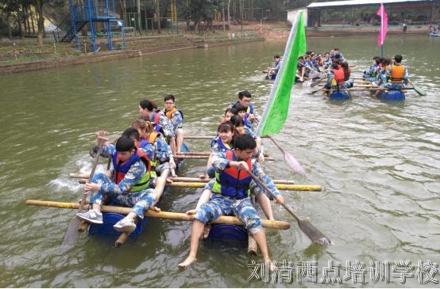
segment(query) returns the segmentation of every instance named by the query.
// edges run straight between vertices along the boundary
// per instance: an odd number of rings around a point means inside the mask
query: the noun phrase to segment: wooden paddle
[[[421,96],[426,96],[426,92],[419,87],[415,86],[409,79],[408,82],[408,83],[413,86],[414,92],[415,90],[417,94],[418,93]]]
[[[76,216],[72,218],[72,219],[63,238],[62,247],[67,248],[74,246],[76,244],[80,232],[78,230],[82,222]],[[99,148],[94,160],[93,166],[90,174],[89,181],[92,179],[95,173],[98,163],[100,155],[103,149],[103,140],[99,139],[98,144]],[[82,198],[80,206],[79,204],[79,208],[78,213],[82,212],[83,207],[86,200],[86,195],[83,191],[82,194]]]
[[[189,215],[184,213],[168,212],[163,211],[157,212],[152,210],[148,210],[143,215],[147,217],[165,219],[179,221],[194,221],[194,215]],[[50,201],[34,200],[26,200],[27,205],[50,207],[58,208],[71,209],[78,209],[80,204],[76,203],[70,203]],[[261,220],[263,227],[273,229],[286,230],[290,228],[290,224],[286,221],[282,221],[268,220],[263,219]],[[217,219],[210,222],[218,225],[219,224],[244,225],[237,217],[229,216],[222,216]],[[131,208],[126,207],[112,206],[102,206],[101,209],[102,212],[108,212],[121,214],[126,215],[130,212]]]
[[[268,136],[278,149],[283,153],[285,162],[286,162],[293,171],[301,175],[304,175],[305,173],[304,169],[296,159],[295,157],[294,157],[283,149],[271,136]]]
[[[298,224],[302,232],[309,237],[312,242],[320,245],[327,246],[331,244],[331,241],[308,221],[302,219],[298,217],[290,206],[284,203],[280,204],[294,217]],[[259,179],[250,171],[246,169],[247,172],[252,178],[257,183],[274,198],[276,199],[276,195]]]

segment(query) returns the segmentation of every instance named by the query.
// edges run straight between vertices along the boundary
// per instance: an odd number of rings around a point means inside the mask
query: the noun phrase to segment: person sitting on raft
[[[183,115],[182,111],[178,110],[175,104],[175,99],[174,95],[169,94],[164,97],[164,105],[165,107],[163,111],[164,115],[169,119],[173,127],[175,136],[176,146],[176,151],[180,153],[183,142],[184,137],[183,124]]]
[[[153,126],[150,121],[145,121],[142,119],[138,119],[132,122],[132,127],[137,129],[140,135],[140,141],[139,148],[143,149],[149,158],[150,160],[152,172],[152,176],[161,175],[166,174],[166,178],[171,170],[176,167],[172,154],[170,146],[166,142],[161,134],[155,131]],[[155,183],[152,183],[152,186],[155,186]]]
[[[149,188],[150,168],[149,161],[146,155],[140,150],[136,148],[135,143],[132,139],[126,136],[122,136],[117,140],[116,145],[110,145],[104,146],[102,152],[107,157],[112,158],[113,164],[113,171],[111,179],[103,173],[98,173],[94,175],[90,183],[84,184],[85,194],[92,193],[90,203],[92,207],[89,211],[82,213],[76,215],[79,219],[96,224],[103,224],[103,219],[101,211],[101,207],[104,194],[106,192],[112,204],[132,207],[130,213],[113,226],[116,231],[132,233],[136,228],[135,220],[144,218],[144,214],[157,199],[157,195],[154,189]],[[104,135],[100,134],[97,139],[97,144]]]
[[[377,79],[379,81],[375,82],[373,80],[372,85],[374,86],[378,86],[388,81],[387,78],[386,73],[389,69],[391,64],[391,59],[389,58],[384,58],[381,63],[381,67],[379,71]]]
[[[211,141],[211,153],[208,159],[206,167],[206,172],[198,177],[205,179],[209,177],[213,178],[215,173],[212,167],[212,159],[215,154],[219,152],[224,152],[232,149],[233,141],[235,134],[235,128],[233,124],[229,121],[219,124],[217,131],[218,135]]]
[[[257,117],[257,113],[251,101],[252,96],[250,92],[246,90],[238,92],[238,99],[236,102],[232,103],[230,107],[234,107],[234,105],[239,103],[240,104],[246,108],[246,112],[248,115],[248,120],[253,123]]]
[[[274,58],[274,65],[270,68],[268,70],[268,74],[267,74],[269,79],[273,79],[275,78],[273,77],[277,75],[281,65],[281,59],[279,55],[275,55]]]
[[[348,66],[348,64],[340,65],[336,62],[332,64],[332,68],[327,77],[327,82],[323,88],[337,90],[341,89],[345,89],[353,86],[354,80],[353,78],[350,78],[350,72]]]
[[[195,214],[194,221],[192,226],[190,252],[188,256],[182,263],[178,264],[179,267],[186,267],[193,263],[196,259],[199,243],[199,239],[204,229],[205,224],[220,217],[220,216],[233,214],[243,221],[246,229],[250,232],[260,248],[264,261],[269,267],[270,271],[277,270],[271,260],[268,251],[265,232],[261,224],[261,220],[251,202],[249,195],[249,188],[252,178],[245,170],[249,170],[263,182],[266,182],[267,177],[257,162],[253,161],[251,157],[256,147],[256,142],[251,136],[245,135],[237,137],[234,143],[234,149],[225,153],[219,153],[213,159],[213,165],[216,171],[216,180],[213,190],[214,193],[210,200],[202,204]]]
[[[376,82],[377,84],[379,72],[381,68],[381,59],[379,56],[375,56],[374,58],[373,56],[373,62],[371,66],[370,66],[368,70],[364,71],[363,75],[363,79],[372,82],[370,83]]]
[[[163,134],[165,138],[167,138],[169,144],[174,156],[177,152],[176,142],[175,138],[176,138],[174,131],[173,126],[171,122],[160,110],[156,110],[157,106],[153,101],[146,99],[142,99],[139,104],[139,112],[144,120],[149,121],[155,125],[155,130],[159,132],[159,131],[163,130]]]
[[[237,136],[240,135],[249,135],[253,138],[255,139],[257,145],[253,156],[257,159],[258,162],[263,163],[265,159],[264,156],[262,143],[261,139],[253,130],[248,127],[247,128],[244,124],[243,118],[238,115],[236,115],[231,117],[231,122],[234,126],[236,131]]]

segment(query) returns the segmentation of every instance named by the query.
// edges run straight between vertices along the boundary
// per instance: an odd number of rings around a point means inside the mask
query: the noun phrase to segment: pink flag
[[[383,46],[385,39],[387,31],[388,19],[388,17],[384,7],[382,3],[379,9],[376,14],[381,17],[381,25],[378,38],[378,46]]]

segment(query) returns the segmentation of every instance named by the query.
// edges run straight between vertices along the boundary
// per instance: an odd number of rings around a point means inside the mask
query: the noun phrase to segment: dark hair
[[[382,62],[383,67],[384,66],[387,66],[391,64],[391,59],[389,58],[384,58]]]
[[[349,66],[347,62],[343,62],[342,61],[341,66],[344,72],[345,77],[344,79],[345,81],[349,80],[351,72],[349,68]]]
[[[151,112],[152,112],[154,107],[153,102],[147,99],[142,99],[144,100],[141,100],[139,104],[142,109],[146,109]]]
[[[233,122],[228,121],[219,125],[217,130],[219,133],[222,132],[230,131],[234,133],[235,132],[235,128],[233,124],[231,123]]]
[[[230,121],[234,126],[235,127],[244,126],[244,122],[242,118],[241,117],[237,115],[233,115],[230,120]]]
[[[401,55],[398,54],[394,56],[394,60],[398,63],[402,63],[401,62],[403,58]]]
[[[235,107],[230,107],[226,109],[224,114],[225,116],[227,112],[229,112],[233,114],[233,115],[237,115],[238,112]]]
[[[280,56],[278,54],[273,57],[275,58],[280,58]]]
[[[134,140],[124,135],[123,135],[117,140],[116,145],[116,151],[121,152],[127,152],[132,150],[136,148],[135,147]]]
[[[237,102],[237,103],[234,104],[232,108],[236,110],[237,114],[242,111],[245,111],[246,113],[247,108],[241,104]]]
[[[242,97],[247,97],[251,98],[251,93],[249,91],[245,90],[240,92],[239,91],[238,96],[240,100],[244,98]]]
[[[133,127],[128,127],[122,134],[122,136],[125,136],[137,141],[140,141],[140,137],[138,129],[137,129]]]
[[[168,96],[167,94],[164,98],[164,102],[168,101],[169,100],[173,100],[171,101],[175,102],[175,98],[174,95],[170,94]]]
[[[255,140],[252,136],[248,135],[240,135],[236,137],[234,141],[234,148],[237,149],[241,150],[252,149],[252,150],[256,148],[257,145]]]

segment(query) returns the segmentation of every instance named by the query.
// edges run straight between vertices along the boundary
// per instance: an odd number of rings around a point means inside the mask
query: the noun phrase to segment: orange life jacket
[[[345,82],[345,76],[344,71],[340,66],[339,69],[333,69],[334,79],[335,80],[337,85],[340,86],[344,84]]]
[[[401,65],[392,65],[391,68],[390,81],[393,83],[402,83],[404,79],[405,70],[405,66]]]
[[[175,107],[169,111],[166,112],[166,116],[168,119],[172,119],[172,117],[173,113],[177,111],[177,110]]]

